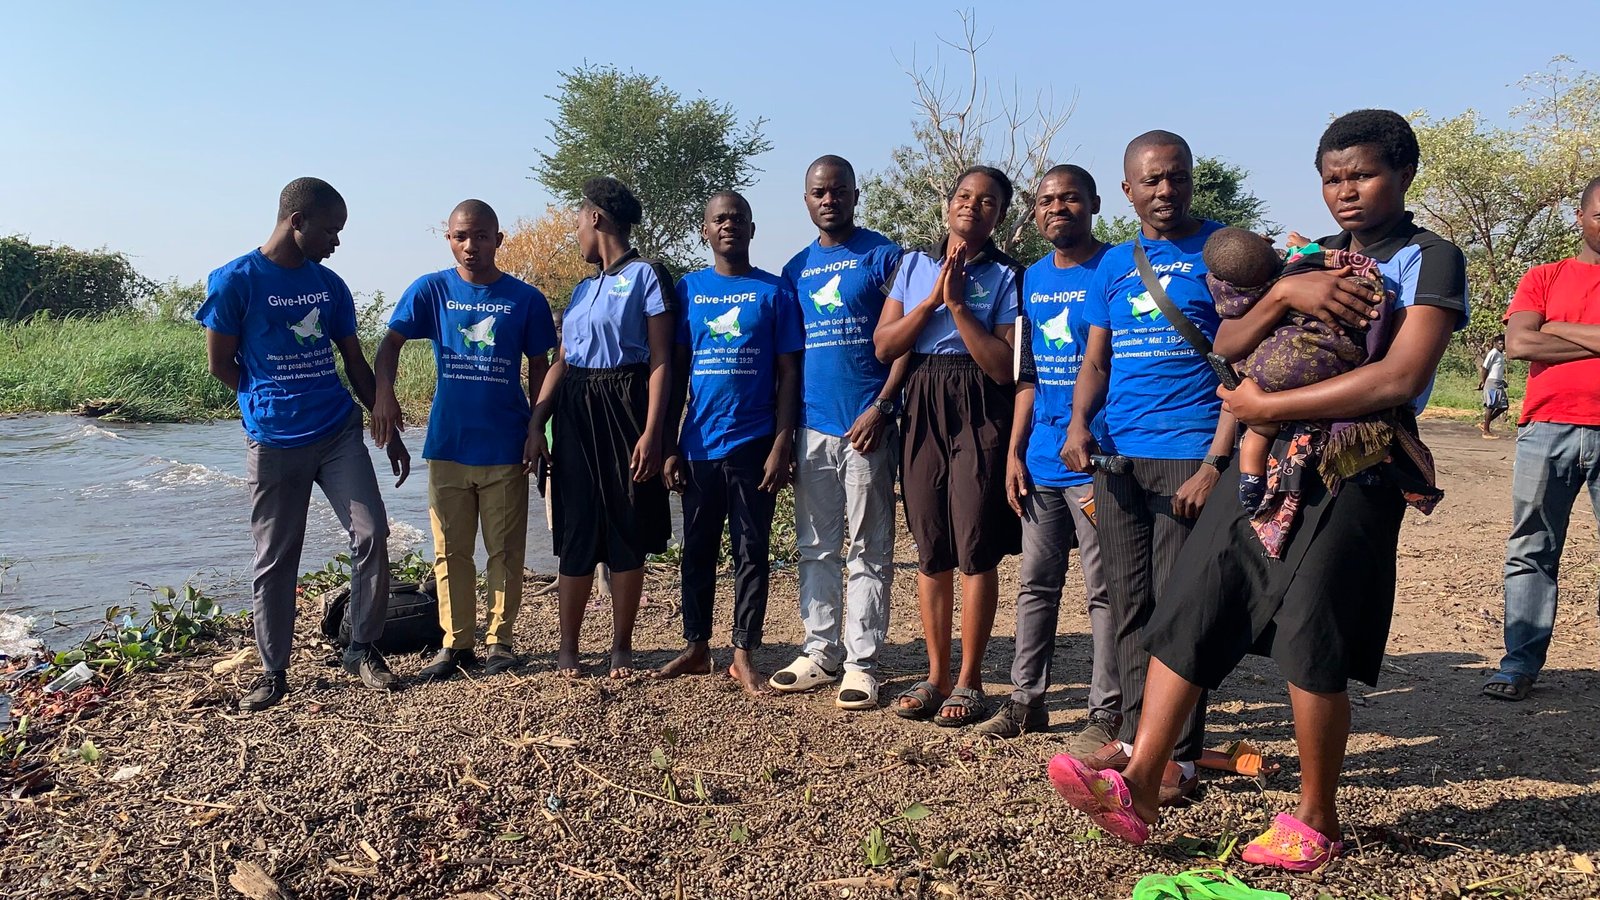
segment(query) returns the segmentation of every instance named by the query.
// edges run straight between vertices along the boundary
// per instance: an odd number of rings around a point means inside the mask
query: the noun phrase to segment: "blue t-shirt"
[[[776,396],[777,354],[800,352],[804,345],[804,331],[797,305],[781,277],[756,268],[744,276],[723,276],[708,268],[688,274],[676,286],[681,302],[676,342],[690,349],[689,394],[679,445],[686,460],[721,459],[747,441],[774,434],[776,427]]]
[[[1011,266],[1000,260],[989,260],[976,264],[969,262],[965,268],[967,284],[966,301],[969,308],[987,330],[1014,323],[1018,314],[1019,278]],[[887,297],[901,302],[906,313],[927,300],[941,272],[944,249],[942,244],[933,248],[936,257],[923,250],[908,251],[903,256]],[[917,337],[912,350],[922,354],[970,354],[946,306],[941,305]]]
[[[1073,393],[1087,340],[1089,326],[1082,318],[1083,307],[1108,248],[1103,246],[1093,257],[1076,267],[1058,268],[1051,253],[1027,269],[1023,281],[1022,320],[1029,324],[1029,339],[1016,341],[1023,358],[1021,380],[1035,383],[1031,432],[1025,457],[1029,473],[1036,484],[1059,488],[1090,483],[1092,476],[1067,469],[1059,456],[1071,418]]]
[[[648,317],[673,312],[674,302],[670,278],[658,263],[640,258],[636,251],[630,251],[609,268],[580,283],[575,289],[562,321],[562,341],[566,364],[589,368],[611,368],[649,363]]]
[[[1099,276],[1082,309],[1085,322],[1111,331],[1111,369],[1103,416],[1107,449],[1131,457],[1159,459],[1200,459],[1208,454],[1222,406],[1216,394],[1218,380],[1201,353],[1190,346],[1168,322],[1148,294],[1136,268],[1131,241],[1107,250],[1099,267]],[[1137,237],[1172,302],[1209,338],[1213,339],[1221,321],[1207,286],[1202,251],[1207,238],[1223,225],[1206,220],[1197,233],[1175,242]]]
[[[205,301],[195,316],[209,330],[239,338],[237,361],[240,367],[238,398],[244,428],[253,441],[269,447],[286,448],[308,445],[342,427],[353,411],[354,401],[340,379],[334,362],[336,342],[357,333],[354,300],[345,282],[328,268],[309,260],[293,269],[276,265],[257,249],[209,273]]]
[[[885,290],[901,256],[900,247],[881,234],[858,227],[844,243],[825,248],[816,241],[792,258],[781,273],[797,302],[804,323],[806,364],[801,425],[821,433],[842,437],[881,393],[890,368],[876,358],[873,337],[885,298]]]
[[[401,296],[388,326],[407,339],[427,339],[434,343],[437,379],[423,457],[476,466],[521,464],[531,412],[520,374],[522,357],[544,356],[557,343],[549,303],[539,290],[506,273],[489,285],[470,284],[454,267],[419,277]]]

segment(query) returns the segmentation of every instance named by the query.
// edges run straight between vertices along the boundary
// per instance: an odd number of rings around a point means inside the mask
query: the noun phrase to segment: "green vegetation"
[[[1483,392],[1477,387],[1482,351],[1455,340],[1447,350],[1438,369],[1433,392],[1429,400],[1429,410],[1446,417],[1475,420],[1480,419],[1483,412]],[[1498,422],[1515,421],[1520,410],[1528,371],[1527,363],[1508,359],[1506,371],[1511,410]]]
[[[162,422],[238,417],[236,397],[210,375],[206,363],[204,330],[197,325],[167,317],[130,312],[96,317],[61,318],[38,314],[19,324],[0,324],[0,414],[31,412],[87,412],[124,420]],[[411,342],[402,356],[397,393],[410,423],[425,423],[434,388],[435,372],[431,349],[425,342]]]
[[[129,310],[156,290],[156,284],[137,272],[124,254],[105,251],[82,251],[63,246],[35,245],[22,236],[0,236],[0,319],[18,322],[35,313],[79,313],[102,314]]]

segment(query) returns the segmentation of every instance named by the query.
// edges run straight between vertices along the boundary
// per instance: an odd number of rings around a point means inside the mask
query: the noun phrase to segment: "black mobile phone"
[[[535,474],[538,492],[541,497],[547,496],[547,491],[549,471],[548,457],[542,456],[535,462]]]
[[[1206,358],[1208,363],[1211,367],[1222,385],[1229,390],[1237,389],[1240,383],[1240,379],[1237,373],[1228,361],[1216,353],[1207,353]]]

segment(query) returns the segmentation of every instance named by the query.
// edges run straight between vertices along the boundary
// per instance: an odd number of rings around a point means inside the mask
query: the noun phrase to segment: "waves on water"
[[[246,479],[199,463],[188,463],[177,460],[155,458],[161,467],[153,473],[126,481],[125,486],[140,491],[218,485],[243,488],[248,483]]]
[[[38,652],[42,649],[42,643],[32,635],[33,618],[7,613],[0,613],[0,658],[7,657],[14,658],[28,656]]]

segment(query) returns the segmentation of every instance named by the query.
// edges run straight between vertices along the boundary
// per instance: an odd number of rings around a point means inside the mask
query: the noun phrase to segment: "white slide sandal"
[[[879,693],[877,681],[870,673],[854,670],[847,670],[844,674],[836,700],[836,706],[841,709],[852,710],[874,709],[878,706]]]
[[[808,656],[801,655],[788,666],[771,676],[768,683],[770,687],[777,691],[786,693],[808,691],[822,685],[837,681],[840,676],[836,673],[829,673]]]

